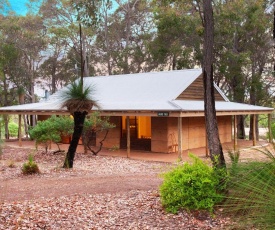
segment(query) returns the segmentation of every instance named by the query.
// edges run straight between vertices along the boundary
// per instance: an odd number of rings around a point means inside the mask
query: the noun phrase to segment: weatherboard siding
[[[162,153],[177,152],[178,150],[178,118],[174,117],[152,117],[151,120],[151,151],[154,152],[164,152]],[[196,148],[205,147],[206,145],[206,139],[205,122],[204,117],[189,117],[185,118],[182,118],[182,149],[185,150]],[[104,147],[111,148],[115,146],[119,147],[121,135],[121,121],[120,117],[111,117],[110,121],[116,125],[116,127],[110,130],[106,139],[104,143]],[[232,128],[231,116],[221,116],[217,117],[219,129],[219,134],[221,142],[222,143],[230,142],[232,140],[232,136],[231,132]],[[97,136],[97,144],[102,137],[103,133],[102,133]]]
[[[177,100],[204,100],[204,94],[203,79],[202,75],[199,77],[189,86],[177,97]],[[218,101],[224,101],[224,99],[216,89],[214,90],[215,96],[215,100]]]
[[[113,117],[115,116],[111,117],[110,118],[109,122],[115,125],[115,127],[109,130],[107,137],[103,143],[103,147],[106,148],[120,148],[121,129],[121,117]],[[97,133],[96,140],[96,145],[99,146],[99,142],[103,139],[105,135],[105,131]]]

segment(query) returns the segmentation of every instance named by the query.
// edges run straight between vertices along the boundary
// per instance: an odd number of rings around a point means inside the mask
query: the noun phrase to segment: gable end
[[[178,100],[204,100],[204,93],[203,80],[203,76],[201,75],[192,83],[175,99]],[[218,92],[216,88],[214,89],[215,99],[217,101],[225,101],[221,94]]]

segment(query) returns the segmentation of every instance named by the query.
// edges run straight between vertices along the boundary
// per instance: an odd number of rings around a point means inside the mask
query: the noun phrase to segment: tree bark
[[[225,161],[221,144],[219,136],[217,119],[216,115],[215,104],[214,90],[213,75],[213,63],[214,41],[214,24],[212,4],[212,0],[203,0],[204,18],[204,44],[203,69],[204,91],[204,98],[205,120],[207,137],[209,150],[211,159],[214,166],[219,168],[221,167],[225,167]]]
[[[71,143],[70,144],[64,163],[63,168],[73,168],[73,164],[76,150],[78,145],[79,140],[82,134],[83,128],[84,123],[87,112],[85,112],[75,111],[73,116],[74,118],[74,130]]]
[[[240,139],[244,139],[246,138],[245,129],[245,117],[242,115],[238,115],[237,118],[237,138]]]

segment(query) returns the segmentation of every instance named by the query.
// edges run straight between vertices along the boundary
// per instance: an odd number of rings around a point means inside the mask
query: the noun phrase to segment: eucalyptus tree
[[[17,32],[16,46],[22,54],[22,63],[25,68],[26,73],[27,85],[27,91],[31,98],[31,102],[35,102],[34,86],[37,75],[38,77],[37,71],[41,62],[44,58],[42,52],[46,48],[45,33],[42,18],[38,16],[32,15],[28,15],[24,17],[19,17],[17,23],[18,28],[21,28]]]
[[[225,161],[219,135],[218,128],[215,105],[214,88],[214,65],[215,61],[214,48],[214,30],[213,1],[209,0],[199,1],[168,1],[168,4],[160,4],[159,6],[158,25],[161,33],[157,33],[161,42],[163,37],[166,38],[163,45],[163,53],[161,53],[163,60],[172,55],[172,69],[179,68],[188,67],[193,64],[197,63],[202,65],[203,71],[204,93],[204,99],[205,121],[208,146],[210,152],[210,156],[214,166],[219,167],[225,167]],[[185,51],[190,53],[185,58],[181,53]],[[189,61],[190,56],[194,59]],[[182,62],[182,67],[180,64],[180,59]]]
[[[52,93],[54,93],[57,88],[72,81],[80,76],[81,62],[80,64],[81,56],[79,38],[79,28],[78,11],[75,6],[76,2],[73,3],[69,0],[64,0],[60,1],[54,0],[43,0],[39,10],[39,14],[43,19],[43,23],[47,31],[48,46],[47,47],[47,57],[41,68],[41,73],[40,71],[41,78],[46,78]],[[94,68],[90,65],[91,45],[94,35],[92,31],[89,27],[83,27],[83,54],[82,56],[84,60],[84,75],[87,76],[94,73]]]
[[[99,60],[101,60],[108,65],[108,74],[143,72],[152,70],[151,59],[147,44],[152,40],[154,25],[152,15],[152,11],[148,2],[149,1],[140,1],[136,0],[134,1],[117,1],[118,6],[114,12],[106,18],[109,21],[103,21],[99,23],[99,30],[95,46],[98,47]]]
[[[7,15],[10,11],[10,4],[8,0],[0,0],[0,14],[3,15]]]
[[[213,165],[217,167],[225,167],[225,161],[223,153],[222,147],[219,136],[215,105],[213,69],[214,69],[214,20],[212,4],[212,0],[203,0],[203,19],[204,33],[203,56],[203,71],[204,93],[204,103],[205,119],[207,138],[210,155]]]
[[[191,68],[202,64],[202,41],[203,29],[199,12],[200,11],[198,1],[160,1],[156,0],[152,2],[152,6],[155,6],[155,21],[157,29],[157,33],[154,39],[150,45],[150,50],[152,54],[152,57],[156,64],[160,69],[174,69]]]
[[[214,57],[215,63],[214,76],[214,80],[230,99],[238,102],[242,102],[254,104],[266,104],[269,100],[272,89],[273,82],[270,76],[272,56],[272,43],[271,39],[272,11],[268,9],[268,0],[252,1],[240,0],[226,1],[212,0],[215,24]],[[181,1],[167,0],[169,1],[159,1],[155,0],[154,5],[156,5],[156,14],[157,35],[151,45],[152,49],[152,57],[158,63],[160,63],[159,68],[179,69],[184,68],[188,68],[201,65],[202,61],[203,27],[200,19],[202,18],[201,10],[203,1],[200,0],[192,1],[185,0]],[[245,116],[238,116],[238,138],[245,138]]]
[[[270,81],[271,77],[272,48],[271,34],[272,22],[272,14],[266,9],[266,1],[262,0],[256,1],[249,1],[242,0],[238,1],[229,1],[219,5],[216,9],[215,19],[217,27],[215,35],[216,39],[215,47],[217,63],[216,76],[220,77],[218,84],[226,91],[228,96],[235,101],[244,103],[268,105],[270,96],[271,88],[274,82]],[[238,138],[245,138],[244,125],[244,116],[238,116]],[[252,139],[253,121],[251,118],[250,138]]]

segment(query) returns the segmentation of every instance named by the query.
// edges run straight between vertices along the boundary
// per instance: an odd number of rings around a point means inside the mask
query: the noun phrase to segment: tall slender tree
[[[217,167],[225,167],[225,161],[223,153],[222,147],[219,136],[215,105],[214,89],[213,68],[213,64],[214,60],[213,56],[214,52],[214,20],[213,15],[212,0],[203,0],[203,21],[204,29],[203,62],[203,70],[204,92],[204,96],[205,120],[207,136],[208,145],[210,152],[210,156],[214,166]]]

